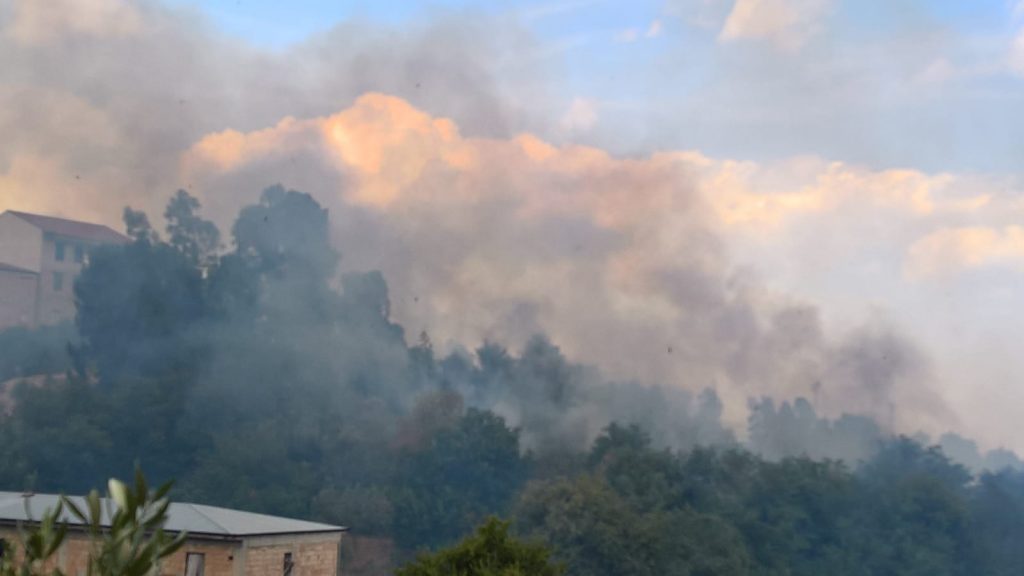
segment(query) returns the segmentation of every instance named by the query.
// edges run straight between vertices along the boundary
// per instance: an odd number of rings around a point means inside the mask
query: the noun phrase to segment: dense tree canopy
[[[456,545],[433,554],[425,554],[397,571],[397,576],[558,576],[564,572],[562,567],[551,562],[551,551],[538,543],[518,541],[509,533],[509,524],[490,517],[475,533]]]
[[[329,214],[311,196],[274,186],[239,214],[226,245],[195,199],[180,190],[166,207],[166,240],[140,211],[124,211],[131,243],[97,250],[75,285],[78,314],[76,325],[0,332],[0,380],[44,376],[4,389],[14,409],[0,413],[0,488],[81,492],[111,476],[129,474],[138,459],[157,480],[177,478],[183,499],[351,525],[354,534],[390,538],[402,557],[456,543],[492,514],[509,518],[511,525],[492,522],[454,550],[425,558],[404,573],[425,575],[496,549],[548,567],[542,551],[516,542],[508,531],[544,542],[573,575],[1024,574],[1024,473],[1010,469],[979,473],[951,462],[943,451],[906,438],[889,439],[873,421],[852,414],[831,422],[818,417],[809,402],[752,401],[748,443],[743,447],[721,423],[722,403],[712,391],[694,395],[681,388],[603,382],[591,369],[571,363],[551,340],[538,335],[516,353],[492,341],[438,357],[430,336],[422,332],[411,346],[391,316],[388,286],[380,272],[339,272],[340,257],[329,241]],[[943,444],[967,454],[975,462],[1016,462],[1005,454],[980,455],[966,439],[943,437]],[[498,563],[485,574],[544,573]]]

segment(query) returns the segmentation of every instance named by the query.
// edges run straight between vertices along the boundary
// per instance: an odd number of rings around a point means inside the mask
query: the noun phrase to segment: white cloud
[[[1018,75],[1024,76],[1024,28],[1018,32],[1011,45],[1009,56],[1009,65],[1011,70]]]
[[[661,21],[656,19],[651,22],[645,34],[645,37],[650,38],[654,38],[659,36],[662,32],[663,26]]]
[[[617,43],[633,43],[639,38],[640,32],[638,28],[632,27],[618,31],[612,39]]]
[[[652,39],[661,35],[663,27],[661,20],[654,19],[644,30],[638,27],[630,27],[619,31],[612,37],[616,43],[625,44],[633,43],[641,39]]]
[[[565,113],[562,117],[560,122],[562,129],[571,132],[586,131],[591,129],[598,123],[598,118],[599,104],[593,100],[578,97],[573,100]]]
[[[679,18],[688,25],[703,29],[716,30],[720,28],[729,12],[731,0],[669,0],[666,9],[666,13]]]
[[[942,228],[930,233],[918,240],[909,248],[905,271],[910,277],[919,278],[948,275],[972,269],[993,266],[1005,266],[1020,270],[1024,268],[1024,227],[1016,226],[996,227],[970,226],[968,227]]]
[[[649,40],[662,35],[662,20],[653,19],[644,31],[636,27],[631,27],[617,32],[612,38],[617,44],[631,44],[642,38]]]
[[[766,40],[786,49],[798,49],[813,35],[818,31],[829,6],[828,0],[736,0],[719,35],[720,40],[726,41],[743,40]]]
[[[553,16],[562,15],[580,10],[602,2],[603,0],[554,0],[556,1],[543,2],[525,7],[519,11],[519,16],[525,20],[539,20]]]
[[[956,76],[957,72],[956,68],[945,58],[936,58],[915,77],[914,81],[919,84],[927,86],[932,86],[944,84],[952,79]]]

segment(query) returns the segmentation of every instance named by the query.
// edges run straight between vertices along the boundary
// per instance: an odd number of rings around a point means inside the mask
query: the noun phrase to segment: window
[[[293,557],[291,552],[284,553],[283,564],[283,576],[291,576],[293,571],[294,564],[293,561]]]
[[[200,553],[188,553],[186,556],[186,561],[185,576],[203,576],[204,572],[204,554]]]
[[[53,272],[53,291],[59,292],[63,290],[64,280],[64,274],[61,272]]]
[[[61,241],[57,241],[55,244],[55,261],[65,261],[65,243]]]
[[[77,263],[81,263],[85,262],[85,246],[81,244],[76,244],[74,254],[74,261]]]

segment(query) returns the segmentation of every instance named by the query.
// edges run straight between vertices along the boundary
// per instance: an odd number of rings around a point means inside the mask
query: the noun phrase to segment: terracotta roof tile
[[[14,215],[45,232],[61,236],[102,243],[125,243],[129,241],[127,237],[106,226],[65,219],[22,212],[13,211],[7,211]]]

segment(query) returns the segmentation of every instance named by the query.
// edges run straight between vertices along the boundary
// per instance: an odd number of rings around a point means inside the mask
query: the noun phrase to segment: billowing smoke
[[[772,294],[755,275],[732,266],[717,210],[698,183],[698,159],[686,154],[662,154],[643,159],[619,159],[591,147],[556,147],[529,135],[508,139],[464,138],[452,121],[431,116],[394,97],[370,93],[337,115],[307,120],[290,120],[253,133],[227,131],[207,136],[185,154],[186,173],[212,191],[253,189],[282,171],[332,208],[335,242],[344,251],[343,267],[350,270],[381,269],[390,284],[394,317],[412,331],[426,330],[438,343],[473,343],[489,338],[519,348],[535,333],[545,333],[572,358],[600,367],[610,377],[696,390],[713,387],[725,401],[726,421],[741,427],[747,396],[813,396],[827,414],[852,409],[883,418],[887,426],[933,427],[949,415],[927,385],[931,372],[926,355],[880,320],[838,338],[825,333],[816,308]],[[916,410],[909,416],[893,407],[912,403]]]
[[[347,23],[280,53],[268,53],[220,35],[196,13],[152,3],[109,0],[47,4],[21,0],[0,12],[0,206],[111,222],[125,203],[157,214],[169,192],[182,187],[198,197],[223,230],[257,191],[276,181],[311,194],[331,212],[331,238],[342,255],[339,273],[380,270],[389,287],[390,316],[412,335],[425,330],[444,353],[490,340],[529,351],[534,333],[543,333],[569,357],[600,369],[606,379],[661,386],[656,390],[594,386],[580,406],[560,414],[558,435],[590,439],[608,418],[645,411],[644,395],[654,395],[667,414],[702,403],[737,431],[745,428],[748,397],[811,397],[820,411],[833,416],[850,409],[876,417],[885,429],[939,431],[952,417],[930,385],[933,374],[926,354],[882,319],[848,333],[826,331],[816,307],[768,290],[756,273],[735,266],[724,234],[731,226],[744,226],[744,204],[763,202],[737,192],[729,180],[734,167],[693,152],[668,152],[624,159],[590,147],[552,144],[547,65],[541,48],[513,23],[463,14],[441,14],[427,26],[404,31]],[[529,433],[554,434],[533,407],[497,397],[487,403]],[[718,399],[696,396],[703,389],[715,389]],[[721,437],[712,425],[697,437]],[[666,442],[675,443],[675,431],[661,430]]]
[[[165,195],[181,182],[178,165],[181,153],[208,133],[229,128],[244,130],[263,128],[289,116],[302,118],[335,112],[365,92],[376,90],[399,94],[417,104],[458,120],[464,129],[487,135],[507,135],[528,126],[531,112],[508,104],[533,100],[508,98],[508,93],[543,95],[529,37],[512,26],[465,15],[440,15],[430,24],[400,32],[358,21],[342,25],[282,54],[267,53],[220,34],[195,11],[170,8],[156,1],[98,0],[41,3],[17,0],[0,8],[0,126],[8,136],[0,146],[0,187],[6,203],[16,201],[26,209],[54,211],[63,198],[65,213],[107,221],[114,220],[105,206],[130,200],[144,208],[159,208]],[[521,54],[520,60],[505,60],[499,74],[493,65],[507,54]],[[236,197],[229,204],[233,210],[244,202]]]

